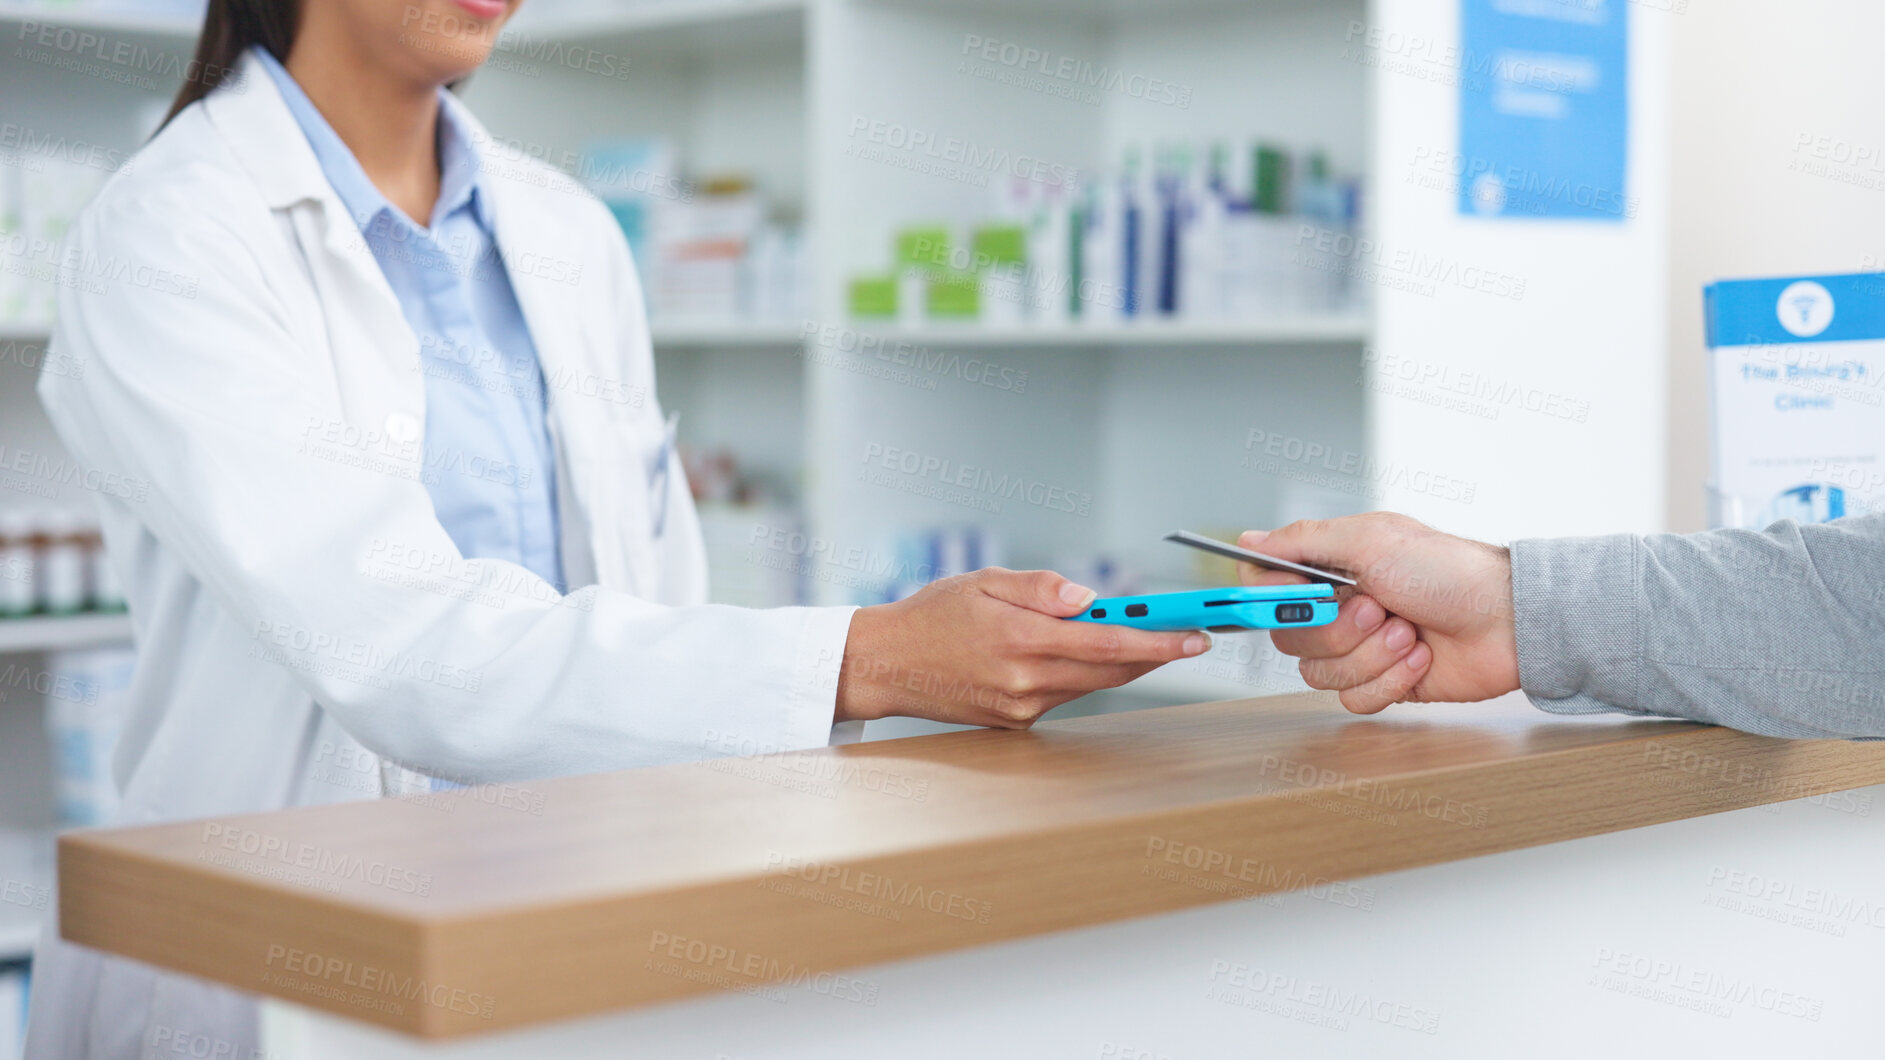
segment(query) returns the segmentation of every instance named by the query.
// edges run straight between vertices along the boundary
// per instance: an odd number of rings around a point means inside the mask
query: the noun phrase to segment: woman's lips
[[[509,0],[452,0],[474,18],[486,21],[502,17],[506,13]]]

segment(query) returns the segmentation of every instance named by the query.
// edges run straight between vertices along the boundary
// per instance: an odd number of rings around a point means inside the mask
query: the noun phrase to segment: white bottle
[[[88,551],[89,603],[93,610],[104,612],[114,612],[126,610],[127,602],[123,588],[97,527],[93,526],[89,530],[87,540]]]
[[[928,273],[920,267],[912,264],[901,265],[897,275],[898,288],[897,303],[898,324],[904,329],[920,329],[928,320],[927,306],[929,282]]]
[[[1103,179],[1093,192],[1089,205],[1083,242],[1083,267],[1078,296],[1081,301],[1083,322],[1100,325],[1111,324],[1125,317],[1122,257],[1125,227],[1122,179]]]
[[[37,564],[37,583],[40,608],[56,616],[74,614],[84,610],[88,599],[87,584],[88,559],[85,544],[85,526],[83,518],[68,510],[54,510],[44,517],[41,529],[44,542]]]
[[[1314,227],[1318,233],[1328,232],[1330,246],[1343,245],[1349,235],[1343,213],[1341,190],[1331,178],[1326,155],[1318,151],[1305,155],[1297,181],[1297,211],[1300,222]],[[1313,255],[1313,266],[1299,271],[1301,309],[1309,312],[1326,313],[1335,310],[1344,274],[1344,259],[1333,253]]]
[[[1159,235],[1162,212],[1156,189],[1155,167],[1147,162],[1138,147],[1129,148],[1126,165],[1125,225],[1121,228],[1127,244],[1122,248],[1125,272],[1129,272],[1130,291],[1127,299],[1125,317],[1144,319],[1156,315],[1158,296]]]
[[[1263,314],[1265,310],[1265,285],[1268,280],[1265,270],[1266,245],[1264,241],[1262,219],[1248,202],[1228,202],[1225,215],[1220,294],[1226,317],[1246,322]]]
[[[0,511],[0,618],[24,616],[35,608],[37,599],[36,576],[37,566],[33,543],[35,530],[32,518],[22,510]]]
[[[1224,280],[1225,257],[1226,183],[1224,146],[1213,146],[1208,175],[1198,170],[1193,171],[1186,183],[1187,217],[1181,244],[1181,279],[1179,289],[1179,316],[1188,320],[1216,321],[1225,317]]]
[[[1070,218],[1071,214],[1070,189],[1062,184],[1044,188],[1029,228],[1028,261],[1028,301],[1032,320],[1047,326],[1065,325],[1069,319],[1069,286],[1072,282]]]
[[[992,215],[987,223],[991,226],[1020,229],[1024,234],[1022,253],[1027,260],[994,262],[985,260],[973,260],[970,266],[981,270],[980,321],[983,325],[1000,327],[1018,325],[1031,317],[1028,271],[1035,263],[1024,235],[1031,229],[1038,204],[1038,192],[1036,183],[1021,176],[1011,176],[1006,182],[998,181],[999,189],[995,196]]]

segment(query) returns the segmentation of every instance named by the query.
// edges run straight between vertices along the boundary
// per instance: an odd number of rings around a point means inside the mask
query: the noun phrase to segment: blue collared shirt
[[[488,195],[481,188],[480,159],[454,98],[441,88],[438,132],[440,187],[428,228],[420,228],[374,186],[353,154],[282,65],[262,48],[254,49],[307,138],[329,183],[354,219],[401,306],[405,320],[420,339],[426,399],[423,477],[438,519],[463,556],[516,562],[565,592],[560,559],[554,454],[547,423],[547,393],[537,352],[497,246]]]

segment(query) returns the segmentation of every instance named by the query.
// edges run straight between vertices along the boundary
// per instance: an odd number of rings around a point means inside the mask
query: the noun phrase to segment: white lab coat
[[[183,112],[110,181],[73,228],[53,347],[74,370],[40,380],[43,403],[102,504],[106,545],[127,589],[140,659],[116,763],[123,825],[278,809],[406,791],[415,770],[463,782],[498,782],[827,744],[850,608],[750,610],[705,604],[705,550],[685,479],[665,445],[641,292],[624,239],[607,208],[565,176],[479,134],[498,240],[543,365],[557,470],[567,597],[508,563],[465,568],[420,479],[426,389],[417,337],[271,80],[247,60],[233,84]],[[253,1048],[254,1006],[241,994],[46,939],[37,958],[30,1058],[138,1058],[187,1036],[242,1058]],[[437,473],[483,473],[448,454]],[[665,458],[665,499],[650,496]]]

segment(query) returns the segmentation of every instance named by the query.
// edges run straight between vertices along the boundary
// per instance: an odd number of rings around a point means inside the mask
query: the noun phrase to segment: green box
[[[1254,149],[1253,168],[1253,192],[1252,207],[1256,212],[1264,214],[1283,214],[1289,212],[1289,193],[1291,158],[1285,149],[1271,145],[1259,145]]]
[[[894,254],[894,268],[909,266],[928,270],[948,268],[952,247],[948,227],[924,225],[901,230],[895,235]]]
[[[1017,225],[992,225],[977,228],[972,235],[973,262],[976,267],[991,265],[1026,264],[1027,231],[1024,227]]]
[[[898,296],[899,284],[895,275],[855,277],[849,285],[849,309],[852,316],[858,318],[872,318],[895,317],[898,312]]]
[[[927,310],[930,317],[942,319],[973,319],[979,317],[980,301],[980,274],[972,271],[949,271],[932,277],[928,286]]]

